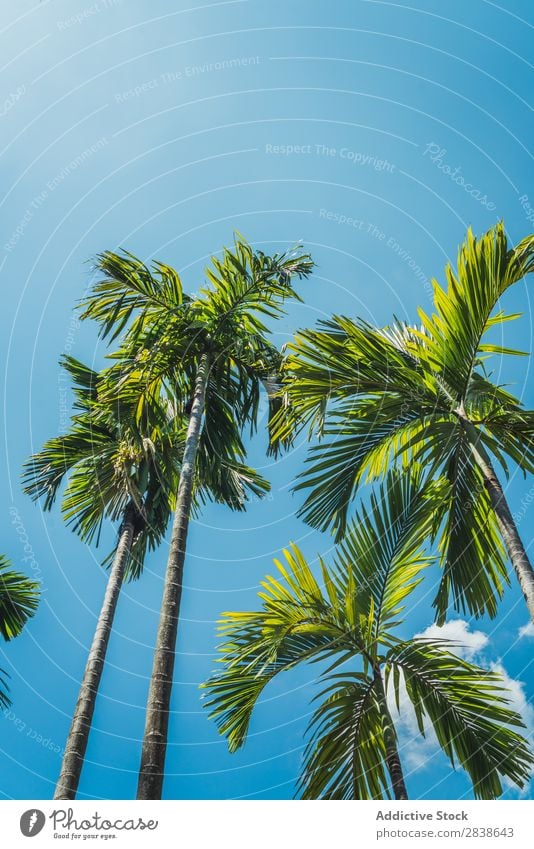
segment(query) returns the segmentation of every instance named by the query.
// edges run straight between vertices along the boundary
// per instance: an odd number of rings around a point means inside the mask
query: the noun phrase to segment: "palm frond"
[[[332,683],[316,697],[321,703],[314,713],[308,732],[310,736],[305,749],[303,769],[299,779],[298,789],[303,799],[349,800],[384,799],[391,798],[385,766],[385,746],[382,732],[379,705],[375,696],[373,679],[359,673],[345,673],[327,679]]]
[[[70,376],[75,399],[75,408],[87,412],[97,399],[101,375],[80,361],[69,355],[63,355],[60,359],[60,364]]]
[[[306,278],[314,268],[311,258],[297,249],[281,254],[266,255],[262,251],[254,250],[242,236],[236,233],[233,249],[224,248],[221,257],[211,256],[211,266],[206,269],[206,278],[212,286],[201,289],[199,305],[205,317],[211,316],[214,323],[214,338],[228,321],[238,319],[242,325],[242,330],[254,333],[268,333],[267,328],[259,316],[277,318],[283,311],[283,304],[289,298],[300,299],[292,284],[293,277]]]
[[[5,640],[10,640],[19,634],[29,618],[33,616],[38,606],[39,594],[39,585],[22,574],[13,570],[10,562],[4,555],[0,555],[0,633]]]
[[[476,798],[495,799],[502,793],[501,777],[505,777],[521,788],[529,781],[534,760],[523,737],[513,728],[524,728],[523,720],[509,705],[509,694],[500,675],[496,672],[489,672],[458,657],[449,651],[447,643],[416,639],[407,643],[400,643],[391,649],[386,659],[386,667],[389,674],[397,668],[401,671],[409,698],[414,708],[420,732],[425,734],[424,717],[428,716],[439,744],[454,768],[456,762],[467,771],[471,779]],[[398,702],[400,676],[393,674],[392,676]]]
[[[425,357],[455,391],[458,403],[465,397],[473,371],[482,353],[510,354],[503,346],[485,344],[483,340],[487,330],[507,319],[502,312],[492,316],[501,298],[510,287],[534,269],[534,236],[529,236],[515,247],[509,247],[503,223],[501,221],[478,240],[470,228],[464,243],[460,246],[456,271],[449,263],[445,270],[447,289],[442,288],[434,279],[434,313],[430,316],[420,309],[419,314],[425,329]]]
[[[484,428],[494,439],[497,445],[489,445],[490,450],[498,457],[503,465],[502,454],[509,456],[525,474],[534,474],[534,411],[522,409],[519,405],[503,405],[496,410],[490,412],[484,422]]]
[[[23,490],[34,499],[45,497],[44,509],[50,511],[65,476],[81,462],[101,456],[103,452],[110,452],[109,446],[111,435],[108,427],[97,420],[92,420],[88,423],[79,421],[64,435],[47,440],[42,449],[25,462],[23,469]]]
[[[391,395],[381,398],[374,396],[356,399],[343,405],[330,416],[329,424],[325,429],[325,441],[311,447],[306,462],[308,468],[298,476],[294,491],[310,490],[298,513],[307,523],[321,530],[332,528],[338,541],[346,532],[349,508],[361,483],[383,476],[394,461],[400,458],[404,463],[411,450],[416,460],[419,449],[428,448],[429,432],[439,431],[443,416],[424,406],[408,407],[401,396]]]
[[[337,614],[329,606],[309,566],[298,548],[292,545],[290,550],[284,551],[285,564],[275,561],[284,581],[268,576],[262,584],[263,589],[259,596],[262,601],[262,610],[258,612],[225,613],[217,626],[222,641],[219,648],[223,670],[215,673],[203,686],[208,692],[206,704],[221,733],[227,737],[230,750],[235,752],[245,741],[252,711],[263,690],[276,674],[302,662],[338,653],[351,655],[355,640],[360,646],[363,639],[356,628],[352,634],[343,633],[337,620]]]
[[[203,502],[209,500],[226,505],[235,511],[244,511],[248,499],[262,499],[270,490],[270,483],[255,470],[244,463],[246,452],[231,410],[224,399],[212,392],[209,397],[205,425],[200,439],[195,480],[195,493]]]
[[[403,608],[403,602],[422,580],[421,572],[432,560],[425,546],[427,540],[436,531],[435,504],[445,497],[448,483],[443,479],[425,481],[422,467],[413,463],[409,469],[393,468],[379,488],[371,493],[368,507],[362,506],[351,523],[341,544],[337,547],[332,576],[337,591],[331,599],[343,597],[347,598],[349,587],[358,599],[358,608],[368,618],[372,640],[378,640],[396,625]]]
[[[322,436],[329,401],[336,410],[336,401],[365,396],[373,397],[390,395],[402,398],[407,407],[417,404],[436,410],[450,409],[450,397],[444,384],[417,354],[423,343],[412,328],[397,322],[386,328],[376,328],[361,319],[354,321],[343,316],[335,316],[327,321],[319,321],[317,330],[304,330],[296,334],[294,342],[287,345],[287,354],[284,367],[284,388],[288,404],[292,411],[292,420],[279,422],[280,433],[287,437],[289,432],[308,426],[310,432]]]
[[[452,429],[449,450],[442,473],[449,483],[448,491],[444,498],[436,504],[436,514],[444,519],[439,545],[443,573],[434,603],[438,623],[444,622],[448,605],[451,599],[456,610],[464,613],[468,611],[477,617],[487,614],[492,617],[496,615],[499,601],[509,580],[506,567],[505,552],[494,513],[481,471],[474,461],[465,431],[458,422]]]
[[[160,262],[154,262],[152,271],[143,262],[127,251],[118,254],[111,251],[106,251],[96,256],[95,270],[104,276],[93,285],[89,295],[82,303],[82,319],[91,318],[97,321],[101,326],[101,335],[113,341],[121,334],[136,311],[140,312],[136,331],[140,332],[146,319],[154,318],[162,308],[168,313],[174,313],[185,307],[190,299],[183,292],[179,276],[174,269]]]

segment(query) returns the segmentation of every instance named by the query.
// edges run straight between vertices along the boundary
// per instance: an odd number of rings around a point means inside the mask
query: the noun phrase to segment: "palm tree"
[[[103,377],[73,358],[65,357],[61,363],[73,381],[77,412],[66,434],[48,440],[40,451],[26,463],[24,477],[25,491],[35,499],[44,497],[44,510],[51,510],[65,475],[69,475],[62,502],[62,515],[85,542],[98,541],[104,518],[119,522],[118,539],[114,552],[108,559],[111,563],[107,586],[81,683],[54,797],[58,799],[75,799],[80,778],[99,686],[119,595],[125,577],[136,578],[141,574],[147,548],[155,548],[163,538],[170,513],[170,487],[176,464],[169,426],[166,433],[160,422],[144,433],[132,425],[132,417],[122,408],[102,404],[99,398]]]
[[[96,284],[86,302],[83,317],[92,317],[102,324],[102,334],[114,338],[128,325],[127,335],[119,352],[118,391],[141,408],[155,396],[167,391],[170,401],[189,416],[179,482],[148,701],[137,799],[161,799],[163,783],[175,650],[194,477],[200,461],[198,450],[203,430],[211,442],[220,447],[226,429],[240,430],[247,424],[256,427],[261,385],[268,387],[271,411],[280,406],[273,390],[281,360],[279,352],[266,338],[268,330],[262,319],[279,317],[286,299],[296,297],[291,278],[308,276],[313,265],[308,255],[287,254],[268,256],[253,249],[238,236],[233,250],[225,248],[220,259],[214,256],[206,273],[210,285],[193,298],[184,294],[178,273],[159,262],[151,270],[130,254],[118,255],[107,251],[98,257],[97,266],[105,278]]]
[[[456,656],[451,641],[419,638],[400,640],[393,632],[402,622],[403,605],[420,581],[422,571],[431,559],[425,553],[425,541],[434,520],[435,500],[442,496],[443,481],[435,481],[421,487],[421,470],[416,465],[411,471],[394,469],[348,528],[345,540],[338,548],[333,569],[321,562],[321,584],[295,544],[284,552],[284,563],[275,562],[282,577],[263,580],[260,611],[225,613],[220,623],[222,669],[206,681],[207,706],[233,752],[245,742],[253,709],[263,690],[276,675],[303,662],[323,662],[320,677],[323,688],[315,700],[320,702],[311,719],[298,788],[303,799],[357,799],[408,798],[392,710],[412,706],[422,735],[433,727],[438,742],[453,766],[456,760],[470,776],[476,798],[493,799],[502,793],[501,775],[522,787],[527,780],[534,760],[524,740],[512,727],[524,727],[520,716],[510,709],[502,678]]]
[[[13,570],[11,563],[5,555],[0,554],[0,633],[5,641],[9,641],[19,635],[28,619],[33,616],[38,605],[39,593],[39,584],[30,580],[24,575]],[[12,704],[8,695],[9,688],[6,681],[2,676],[8,674],[0,668],[0,707],[5,708]]]
[[[104,518],[120,523],[116,549],[105,562],[111,565],[107,586],[76,703],[55,795],[59,799],[75,799],[85,755],[99,686],[120,591],[125,578],[136,579],[141,575],[147,550],[154,550],[163,539],[173,507],[184,443],[185,425],[169,408],[153,399],[150,408],[145,404],[141,423],[123,398],[111,403],[103,390],[109,377],[106,372],[96,373],[73,358],[65,357],[62,364],[74,382],[77,412],[67,433],[47,441],[42,450],[28,461],[25,472],[25,489],[34,498],[45,497],[44,508],[51,509],[65,475],[69,476],[62,503],[63,516],[85,542],[98,541]],[[259,498],[269,486],[257,473],[240,462],[244,452],[239,436],[227,430],[225,445],[221,447],[216,470],[211,459],[211,445],[201,445],[200,480],[195,480],[194,498],[196,507],[210,498],[228,504],[234,509],[243,509],[248,492]]]
[[[288,349],[285,394],[289,408],[278,423],[276,433],[287,436],[305,425],[324,440],[311,448],[306,469],[295,489],[311,489],[299,513],[310,525],[322,529],[332,527],[338,540],[345,535],[349,505],[361,483],[384,474],[393,459],[411,456],[447,479],[450,487],[437,507],[443,520],[441,531],[442,578],[435,601],[438,621],[442,622],[451,597],[456,610],[495,616],[507,579],[506,552],[514,569],[531,616],[534,622],[534,574],[495,469],[496,460],[508,477],[508,461],[515,463],[525,474],[534,472],[534,411],[525,410],[517,398],[489,378],[486,362],[491,355],[519,354],[492,340],[491,331],[501,331],[503,323],[517,316],[504,314],[499,301],[511,286],[534,269],[534,235],[509,248],[502,222],[477,240],[470,230],[459,252],[457,272],[446,266],[447,289],[434,282],[434,312],[429,316],[419,309],[422,326],[409,326],[398,321],[385,328],[340,316],[321,322],[318,329],[301,331]]]

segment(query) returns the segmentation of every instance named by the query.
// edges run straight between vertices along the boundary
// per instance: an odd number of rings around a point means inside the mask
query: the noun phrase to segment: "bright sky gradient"
[[[334,311],[385,323],[394,315],[414,321],[418,304],[429,308],[429,281],[452,259],[468,225],[481,233],[503,216],[513,242],[534,230],[531,148],[533,67],[530,63],[534,12],[524,0],[491,1],[385,0],[233,0],[229,2],[90,0],[0,0],[2,91],[0,102],[0,271],[2,282],[0,349],[5,395],[3,414],[1,548],[20,569],[40,577],[44,594],[39,611],[20,639],[0,647],[0,666],[10,671],[13,709],[0,719],[0,794],[6,798],[50,798],[106,579],[99,562],[114,544],[114,530],[108,529],[100,550],[84,547],[54,512],[46,516],[20,492],[20,468],[27,456],[65,425],[67,403],[56,360],[64,352],[100,366],[105,352],[92,325],[77,326],[74,308],[91,279],[88,261],[98,250],[126,248],[148,261],[154,257],[177,267],[189,292],[198,289],[207,257],[231,240],[234,227],[263,250],[280,250],[301,239],[319,264],[314,277],[299,287],[306,300],[276,326],[277,343]],[[272,559],[292,539],[312,558],[330,551],[332,541],[292,517],[300,501],[289,489],[306,456],[304,444],[275,464],[265,458],[265,434],[251,442],[250,459],[273,481],[272,497],[240,516],[209,506],[191,528],[178,642],[165,798],[292,798],[303,746],[313,670],[292,671],[268,689],[255,714],[248,744],[233,757],[202,709],[198,686],[214,666],[215,621],[222,610],[251,608],[263,574],[272,570]],[[132,798],[135,792],[146,701],[167,545],[149,559],[142,580],[123,588],[80,787],[80,798]],[[533,629],[520,633],[529,619],[514,580],[496,622],[454,623],[447,628],[469,641],[472,656],[503,668],[512,679],[516,701],[531,723]],[[401,750],[411,798],[472,798],[464,773],[453,773],[432,742],[419,741],[408,718],[404,719]],[[532,350],[530,281],[508,295],[504,307],[525,315],[506,331],[514,346]],[[533,484],[513,472],[507,491],[525,543],[531,544]],[[510,383],[530,408],[534,401],[529,359],[495,365],[494,379]],[[430,626],[434,572],[414,601],[406,634],[420,633]]]

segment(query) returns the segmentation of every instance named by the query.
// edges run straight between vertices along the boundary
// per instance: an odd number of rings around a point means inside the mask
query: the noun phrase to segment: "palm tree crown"
[[[64,357],[61,363],[73,382],[75,412],[71,425],[66,433],[48,440],[40,451],[25,463],[23,482],[25,490],[34,499],[42,497],[45,511],[52,508],[64,478],[68,478],[63,494],[61,507],[64,518],[85,542],[99,541],[103,520],[122,521],[126,508],[131,505],[135,514],[135,535],[127,570],[130,577],[139,577],[147,548],[156,548],[164,535],[171,509],[169,500],[177,470],[177,452],[173,443],[173,424],[163,420],[160,410],[158,420],[151,419],[148,427],[136,426],[125,404],[102,403],[101,394],[106,373],[98,373],[71,357]]]
[[[133,506],[136,518],[136,531],[127,570],[129,578],[137,578],[141,574],[147,550],[155,550],[163,539],[173,508],[185,438],[184,416],[178,416],[170,405],[156,399],[139,414],[124,396],[113,399],[106,392],[110,379],[108,371],[96,372],[71,357],[63,357],[62,365],[72,379],[76,411],[70,428],[65,434],[50,439],[25,465],[23,482],[26,492],[36,499],[42,497],[45,510],[52,508],[64,478],[68,476],[62,499],[62,515],[85,542],[99,541],[103,520],[121,521],[127,506]],[[195,491],[195,509],[209,500],[228,504],[232,509],[242,510],[249,495],[262,496],[268,489],[268,483],[252,469],[243,464],[244,448],[238,433],[223,421],[215,463],[213,443],[206,439],[202,442]]]
[[[206,395],[205,426],[212,440],[218,440],[225,423],[256,428],[261,391],[267,391],[271,416],[277,411],[281,403],[276,391],[282,360],[279,350],[267,339],[270,332],[264,320],[280,317],[287,299],[301,300],[293,286],[293,279],[309,276],[314,265],[309,256],[295,251],[269,256],[260,251],[254,251],[242,237],[236,237],[234,249],[224,248],[221,258],[214,256],[205,272],[208,283],[194,297],[184,293],[179,275],[169,266],[156,262],[151,269],[130,253],[105,252],[97,257],[96,269],[104,274],[83,304],[82,318],[93,318],[100,324],[102,336],[114,340],[127,327],[127,332],[118,351],[110,356],[118,360],[117,368],[109,370],[110,392],[135,405],[139,416],[145,405],[165,395],[177,410],[189,414],[193,395],[195,378],[202,357],[209,357],[209,375]],[[273,438],[269,449],[275,453],[280,445]],[[216,452],[225,441],[225,434],[213,447]]]
[[[275,432],[287,439],[305,425],[322,439],[309,453],[307,467],[295,489],[309,491],[300,513],[308,523],[323,530],[331,526],[338,540],[346,533],[349,505],[361,483],[384,474],[392,461],[410,456],[449,482],[437,507],[441,523],[442,580],[434,603],[441,622],[451,599],[457,610],[496,616],[498,600],[507,582],[506,550],[514,566],[530,611],[534,616],[534,574],[520,540],[492,464],[493,457],[508,476],[510,460],[526,474],[534,471],[534,411],[525,410],[517,398],[489,380],[484,362],[490,355],[520,354],[488,340],[489,332],[517,316],[504,314],[498,304],[507,289],[534,269],[534,236],[529,236],[515,247],[509,248],[502,223],[477,240],[471,231],[460,249],[457,270],[446,267],[447,289],[434,282],[434,312],[430,317],[420,309],[421,326],[409,326],[397,321],[385,328],[340,316],[321,322],[318,329],[302,331],[290,345],[285,368],[285,407],[280,414]]]

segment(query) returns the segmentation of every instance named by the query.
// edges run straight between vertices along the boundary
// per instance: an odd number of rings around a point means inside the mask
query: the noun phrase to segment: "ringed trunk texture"
[[[408,796],[405,784],[400,758],[397,747],[397,739],[392,718],[387,705],[387,700],[380,670],[375,670],[375,691],[377,695],[382,719],[382,725],[386,750],[386,761],[393,791],[396,800],[407,800]]]
[[[135,533],[135,523],[132,509],[127,508],[121,528],[120,536],[110,573],[103,602],[86,665],[66,744],[60,772],[53,799],[75,800],[94,713],[96,698],[102,674],[114,617],[128,559]]]
[[[534,622],[534,571],[520,537],[502,488],[489,457],[479,442],[473,446],[474,457],[483,475],[485,484],[499,527],[509,557],[515,572],[528,609],[531,621]]]
[[[148,698],[137,794],[137,799],[161,799],[168,732],[168,725],[178,623],[183,581],[183,573],[197,453],[201,430],[209,368],[209,356],[206,352],[201,358],[196,376],[194,393],[185,445],[164,586],[162,604]]]

